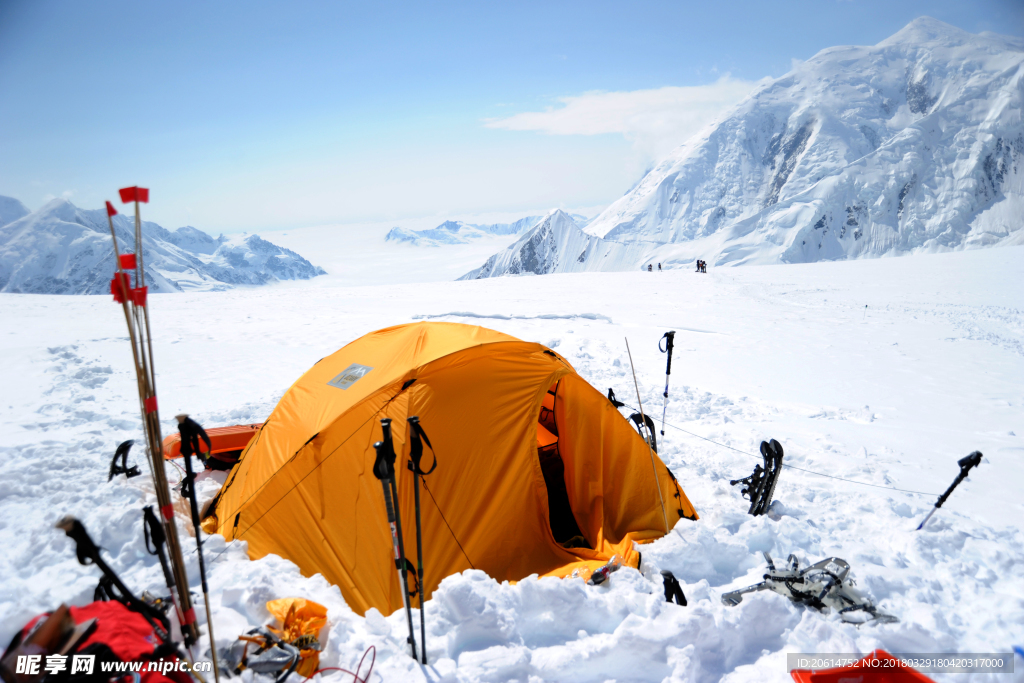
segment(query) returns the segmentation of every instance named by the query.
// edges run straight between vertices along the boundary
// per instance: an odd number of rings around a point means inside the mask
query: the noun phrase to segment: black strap
[[[625,405],[623,402],[617,400],[613,389],[609,387],[607,396],[609,400],[615,408],[619,408]]]
[[[437,466],[437,457],[428,437],[419,421],[418,415],[407,418],[410,426],[410,469],[416,474],[420,476],[426,476],[432,473]],[[423,442],[425,442],[433,457],[433,463],[429,470],[423,471],[420,466],[423,453]]]
[[[162,548],[166,541],[166,537],[162,527],[156,518],[151,506],[144,507],[144,535],[147,552],[151,555],[157,556],[161,552]]]

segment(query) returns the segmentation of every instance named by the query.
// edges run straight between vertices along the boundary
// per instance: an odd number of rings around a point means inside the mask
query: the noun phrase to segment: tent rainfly
[[[340,589],[349,606],[360,615],[373,606],[386,615],[403,606],[380,482],[373,476],[374,443],[382,437],[380,418],[391,417],[397,460],[396,473],[407,557],[416,558],[412,474],[406,467],[409,451],[408,416],[418,416],[439,465],[424,481],[422,503],[424,586],[427,598],[446,576],[474,567],[499,580],[518,580],[533,574],[565,577],[577,569],[585,576],[617,554],[635,568],[640,557],[634,545],[662,537],[680,518],[697,519],[697,514],[673,475],[656,455],[653,463],[646,443],[606,398],[579,376],[566,360],[548,348],[481,327],[450,323],[424,322],[391,327],[365,335],[317,363],[293,384],[247,445],[210,510],[203,528],[245,542],[253,560],[273,553],[293,561],[305,575],[321,574]],[[430,450],[424,456],[424,468],[430,467]]]

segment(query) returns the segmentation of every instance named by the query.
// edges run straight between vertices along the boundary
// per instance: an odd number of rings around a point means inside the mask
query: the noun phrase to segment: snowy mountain
[[[481,224],[471,224],[460,221],[446,221],[434,229],[415,231],[395,226],[385,237],[385,241],[403,242],[419,246],[438,246],[454,244],[465,244],[489,235],[508,235],[519,234],[535,226],[544,217],[540,216],[528,216],[511,223]],[[572,218],[580,228],[588,224],[588,219],[584,216],[572,213]]]
[[[517,259],[495,254],[491,275],[505,274],[498,263],[545,263],[543,272],[632,269],[653,261],[681,264],[701,257],[714,264],[806,262],[1024,243],[1024,121],[1024,40],[987,33],[974,35],[924,16],[876,46],[827,48],[779,79],[765,82],[721,120],[685,143],[586,227],[588,255],[579,249],[585,238],[565,226],[559,242],[540,236],[541,225],[516,245],[547,250],[543,255],[523,252]]]
[[[638,258],[642,256],[643,246],[617,245],[585,233],[571,215],[556,209],[545,216],[541,222],[504,250],[490,257],[483,266],[462,276],[460,280],[478,279],[502,275],[533,274],[587,270],[604,270],[599,267],[591,269],[590,264],[600,265],[613,251],[616,258],[624,254],[634,253]]]
[[[35,212],[23,215],[0,227],[0,292],[67,294],[96,294],[108,292],[110,279],[115,266],[106,210],[83,210],[62,199],[54,199]],[[294,252],[275,246],[256,235],[213,238],[190,226],[171,232],[154,223],[143,221],[143,254],[148,286],[154,292],[227,289],[234,285],[260,285],[279,280],[307,279],[325,273]],[[117,214],[114,224],[121,253],[134,251],[134,218]],[[13,207],[8,215],[17,215],[21,202],[0,196],[0,220]]]

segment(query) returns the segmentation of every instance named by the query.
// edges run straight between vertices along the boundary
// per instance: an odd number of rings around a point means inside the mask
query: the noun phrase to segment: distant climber
[[[659,272],[662,272],[662,266],[660,262],[658,264],[658,268]]]
[[[653,268],[651,264],[648,264],[647,270],[649,271],[647,272],[653,272]]]

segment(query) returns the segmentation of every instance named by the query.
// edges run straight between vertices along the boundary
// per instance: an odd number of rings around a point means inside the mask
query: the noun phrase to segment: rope
[[[304,679],[308,681],[317,675],[329,671],[339,671],[353,676],[353,683],[368,683],[375,661],[376,655],[375,646],[371,644],[363,654],[360,660],[355,672],[350,671],[341,667],[326,667],[318,669]],[[361,670],[365,659],[368,654],[372,654],[372,658],[366,676],[360,677]]]
[[[806,473],[859,485],[913,494],[931,496],[937,496],[940,494],[903,489],[855,480],[815,471],[789,464],[783,463],[782,467],[801,471]],[[664,423],[674,429],[700,439],[716,445],[754,458],[759,460],[759,456],[743,450],[721,443],[700,435],[681,428],[671,423]],[[624,407],[634,410],[637,410],[625,403]]]
[[[426,480],[423,478],[422,483],[424,488],[430,496],[432,501],[449,530],[453,538],[472,568],[476,569],[475,565],[472,562],[465,551],[444,515],[426,484]]]

